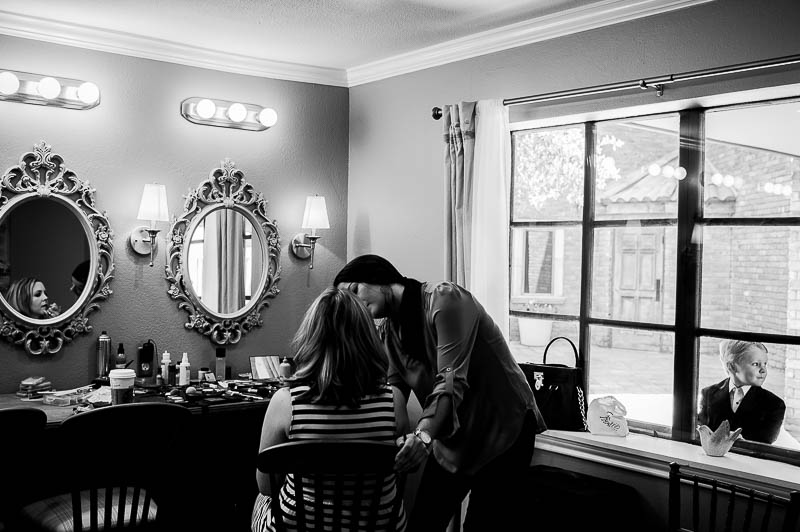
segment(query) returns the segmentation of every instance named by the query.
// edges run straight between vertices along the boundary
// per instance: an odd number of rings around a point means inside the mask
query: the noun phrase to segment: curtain
[[[245,305],[244,277],[244,261],[243,216],[230,209],[217,210],[205,219],[205,231],[203,251],[203,302],[211,310],[223,314],[234,313]]]
[[[451,279],[469,290],[483,306],[507,338],[509,317],[508,291],[509,281],[509,260],[510,144],[507,109],[500,100],[485,100],[476,103],[465,103],[445,108],[443,116],[451,118],[445,124],[445,135],[448,145],[445,162],[449,180],[448,198],[450,206],[448,213],[449,234],[448,263]]]
[[[445,153],[445,170],[448,178],[447,199],[448,204],[447,221],[450,232],[447,247],[448,276],[450,280],[468,289],[470,273],[471,213],[474,150],[475,138],[475,120],[476,102],[463,102],[459,104],[445,106],[443,110],[444,132],[445,141],[447,145]]]

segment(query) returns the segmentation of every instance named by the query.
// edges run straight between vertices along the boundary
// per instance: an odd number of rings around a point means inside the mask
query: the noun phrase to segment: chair
[[[719,529],[730,532],[735,524],[735,530],[748,532],[755,520],[760,524],[753,530],[766,531],[796,532],[800,516],[800,492],[792,491],[787,498],[781,497],[707,477],[686,473],[680,470],[680,465],[674,462],[670,464],[669,483],[669,503],[668,526],[669,532],[684,532],[715,531]],[[691,486],[692,510],[692,529],[684,528],[681,521],[681,481],[688,482]],[[783,524],[771,525],[771,520],[775,513],[783,513]],[[718,503],[724,506],[724,518],[718,523],[722,508],[718,508]],[[701,487],[708,492],[701,503]],[[708,517],[701,520],[701,513]],[[775,521],[779,521],[781,516],[777,515]]]
[[[0,410],[0,426],[3,430],[3,436],[0,440],[0,454],[7,463],[23,464],[22,470],[18,467],[5,469],[0,484],[0,530],[12,530],[12,520],[18,512],[20,506],[30,498],[34,487],[39,479],[37,453],[38,447],[44,438],[47,417],[44,411],[30,407],[14,407]],[[17,474],[11,474],[11,470],[16,470]]]
[[[68,486],[63,492],[27,505],[22,510],[22,520],[28,530],[60,531],[105,530],[112,528],[141,529],[159,529],[173,514],[169,512],[175,504],[178,478],[188,470],[188,464],[175,465],[175,460],[166,457],[175,450],[174,442],[191,417],[190,411],[182,406],[164,403],[133,403],[100,408],[68,418],[61,424],[60,431],[64,449],[59,449],[59,458],[63,470],[47,481]],[[177,484],[174,488],[167,483],[171,480]]]
[[[381,508],[381,496],[384,479],[394,473],[394,462],[397,449],[394,444],[362,440],[308,440],[285,443],[268,448],[259,453],[257,465],[260,472],[268,474],[273,491],[272,511],[275,517],[275,527],[278,532],[287,531],[287,517],[296,521],[291,530],[323,530],[317,523],[325,523],[325,530],[337,531],[344,530],[394,530],[400,515],[405,478],[401,475],[396,475],[396,493],[389,515],[385,514],[386,507]],[[305,511],[297,512],[296,516],[287,516],[280,507],[277,494],[287,474],[293,475],[295,493],[305,493]],[[308,501],[323,502],[319,504],[308,505]]]

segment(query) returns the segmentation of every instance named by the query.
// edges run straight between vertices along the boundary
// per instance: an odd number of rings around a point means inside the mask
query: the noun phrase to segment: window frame
[[[622,327],[674,333],[673,374],[673,416],[671,434],[669,428],[651,423],[631,422],[632,430],[654,436],[699,445],[699,438],[696,433],[700,337],[712,336],[717,338],[800,345],[800,336],[700,327],[702,263],[702,228],[708,226],[800,226],[800,217],[753,217],[741,218],[705,217],[702,191],[705,178],[705,116],[707,112],[800,100],[800,96],[780,98],[765,98],[727,104],[698,106],[692,103],[677,111],[679,118],[679,163],[687,172],[686,178],[678,181],[677,219],[639,219],[642,225],[677,226],[677,251],[674,325],[656,323],[634,322],[591,317],[592,273],[595,229],[607,227],[624,227],[629,220],[595,220],[595,152],[598,123],[674,114],[674,110],[668,113],[643,112],[605,119],[570,121],[533,127],[525,122],[509,123],[509,133],[512,147],[510,164],[511,176],[509,219],[509,231],[520,228],[552,228],[560,226],[582,226],[580,314],[549,314],[538,312],[510,310],[511,317],[535,316],[547,319],[577,322],[585,390],[589,384],[590,326]],[[584,165],[584,198],[582,219],[578,221],[514,221],[515,154],[513,137],[517,132],[583,125],[585,142]],[[731,452],[800,465],[800,451],[764,444],[738,441]],[[513,275],[513,244],[509,238],[509,273]],[[509,301],[513,300],[509,284]]]

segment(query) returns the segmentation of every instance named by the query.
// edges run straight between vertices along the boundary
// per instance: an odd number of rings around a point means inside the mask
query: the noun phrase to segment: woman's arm
[[[456,412],[467,388],[467,376],[477,333],[480,317],[477,306],[469,293],[452,283],[441,283],[434,289],[429,312],[437,341],[436,352],[436,364],[433,390],[426,400],[422,414],[416,428],[426,432],[434,439],[445,439],[451,436],[459,429],[460,425]],[[407,438],[396,459],[396,468],[401,471],[414,470],[427,458],[430,448],[422,443],[419,437]]]
[[[405,396],[399,388],[392,386],[395,420],[395,437],[407,434],[409,431],[409,422],[407,408],[407,400]]]
[[[281,388],[270,400],[262,427],[260,442],[259,447],[259,451],[278,444],[289,442],[288,433],[291,420],[291,397],[289,388]],[[260,493],[267,495],[272,495],[272,488],[270,484],[268,475],[257,470],[257,481]],[[280,489],[279,485],[276,489]]]

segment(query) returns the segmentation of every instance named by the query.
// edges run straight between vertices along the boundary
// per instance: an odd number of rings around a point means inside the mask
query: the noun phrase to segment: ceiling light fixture
[[[0,101],[7,101],[83,110],[92,108],[98,105],[100,101],[100,94],[98,86],[91,82],[67,78],[0,69]]]
[[[255,131],[262,131],[268,129],[277,123],[277,113],[272,109],[253,104],[198,97],[190,97],[181,102],[181,115],[189,121],[197,124],[224,127],[236,128]]]

